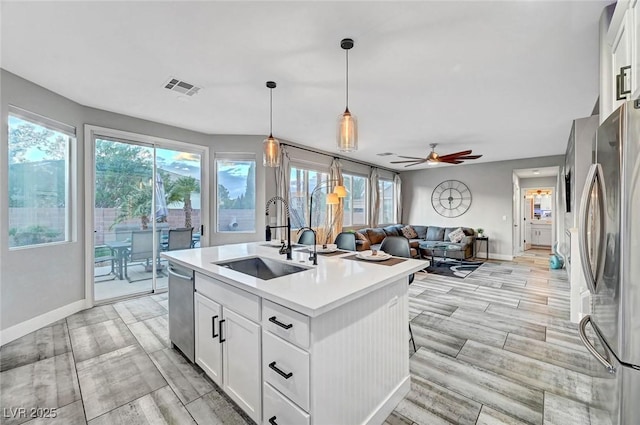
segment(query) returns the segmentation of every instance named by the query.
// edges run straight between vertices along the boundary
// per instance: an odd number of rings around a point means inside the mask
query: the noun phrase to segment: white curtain
[[[378,185],[378,172],[377,168],[372,167],[369,177],[370,206],[369,227],[377,227],[378,223],[379,210],[380,206],[380,197]]]
[[[336,237],[342,230],[343,223],[344,203],[343,199],[339,197],[339,204],[330,206],[329,212],[327,215],[327,222],[325,225],[325,232],[324,239],[325,243],[332,243]],[[327,192],[333,191],[334,187],[339,185],[343,185],[342,165],[339,159],[334,158],[329,169],[329,180],[332,181],[327,190]]]
[[[403,223],[402,210],[402,181],[398,173],[394,177],[394,199],[396,218],[396,223]]]
[[[280,144],[280,166],[274,169],[276,184],[276,194],[286,200],[287,203],[290,204],[289,194],[290,180],[290,159],[286,147]],[[282,217],[281,224],[285,225],[287,223],[283,220],[286,217],[285,208],[282,203],[277,203],[277,217]],[[282,239],[286,239],[286,229],[277,229],[277,238]]]

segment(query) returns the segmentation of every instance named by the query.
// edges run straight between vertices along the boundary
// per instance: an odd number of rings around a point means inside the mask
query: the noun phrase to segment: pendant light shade
[[[354,47],[354,43],[352,39],[346,38],[341,41],[341,48],[345,50],[346,56],[346,107],[344,113],[338,117],[337,136],[337,147],[339,151],[346,152],[352,152],[358,150],[358,141],[357,118],[349,111],[348,104],[348,50]]]
[[[330,193],[326,195],[326,204],[329,205],[335,205],[339,204],[339,198],[337,194],[335,193]]]
[[[269,137],[263,141],[263,165],[266,167],[278,167],[280,164],[280,148],[279,141],[273,137],[272,132],[272,90],[276,87],[276,83],[272,81],[267,81],[266,85],[270,90],[270,130]]]

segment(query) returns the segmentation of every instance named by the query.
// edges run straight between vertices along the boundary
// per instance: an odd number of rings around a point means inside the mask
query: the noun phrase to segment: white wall
[[[86,307],[84,274],[85,262],[84,155],[84,124],[93,125],[195,144],[210,147],[210,175],[213,179],[215,152],[248,152],[256,154],[256,192],[257,196],[256,233],[246,234],[211,234],[211,244],[259,240],[263,237],[264,215],[259,212],[265,201],[264,194],[265,171],[262,165],[262,136],[209,135],[83,106],[4,70],[0,70],[1,111],[3,118],[0,139],[0,164],[7,164],[8,129],[7,125],[8,105],[13,105],[64,123],[75,126],[77,131],[77,152],[74,159],[75,167],[71,172],[77,176],[77,187],[73,190],[76,195],[72,207],[75,213],[72,224],[72,241],[67,243],[12,250],[8,250],[8,210],[4,201],[8,198],[8,167],[0,166],[0,345],[29,329],[34,330],[45,324]],[[209,198],[211,211],[209,229],[214,229],[215,219],[215,198],[213,192]]]
[[[545,157],[485,163],[435,167],[422,170],[410,171],[401,173],[403,184],[403,208],[404,222],[412,224],[433,225],[445,227],[462,226],[475,228],[482,227],[489,238],[489,254],[491,258],[511,259],[513,250],[513,175],[514,169],[543,167],[561,165],[564,159],[561,155]],[[442,180],[460,180],[468,186],[472,194],[472,204],[466,213],[456,218],[446,218],[438,214],[432,207],[431,196],[434,189]]]

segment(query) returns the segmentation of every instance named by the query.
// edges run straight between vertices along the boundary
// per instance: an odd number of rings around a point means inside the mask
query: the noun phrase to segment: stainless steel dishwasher
[[[194,362],[195,356],[194,296],[194,271],[187,268],[182,267],[170,262],[168,267],[169,279],[168,289],[169,319],[169,338],[173,347],[178,349],[192,362]]]

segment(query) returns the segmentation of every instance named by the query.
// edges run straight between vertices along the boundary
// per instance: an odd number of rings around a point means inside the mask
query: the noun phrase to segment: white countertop
[[[256,242],[165,252],[160,255],[171,261],[222,281],[310,316],[317,316],[384,286],[389,283],[422,269],[428,265],[428,261],[409,259],[392,267],[371,262],[349,260],[340,258],[351,255],[355,252],[346,252],[342,255],[330,256],[318,255],[318,265],[314,267],[308,259],[310,253],[298,251],[294,246],[292,264],[308,268],[308,270],[268,280],[264,280],[213,264],[222,261],[256,256],[287,262],[285,255],[279,255],[277,247],[269,246],[269,242]]]

